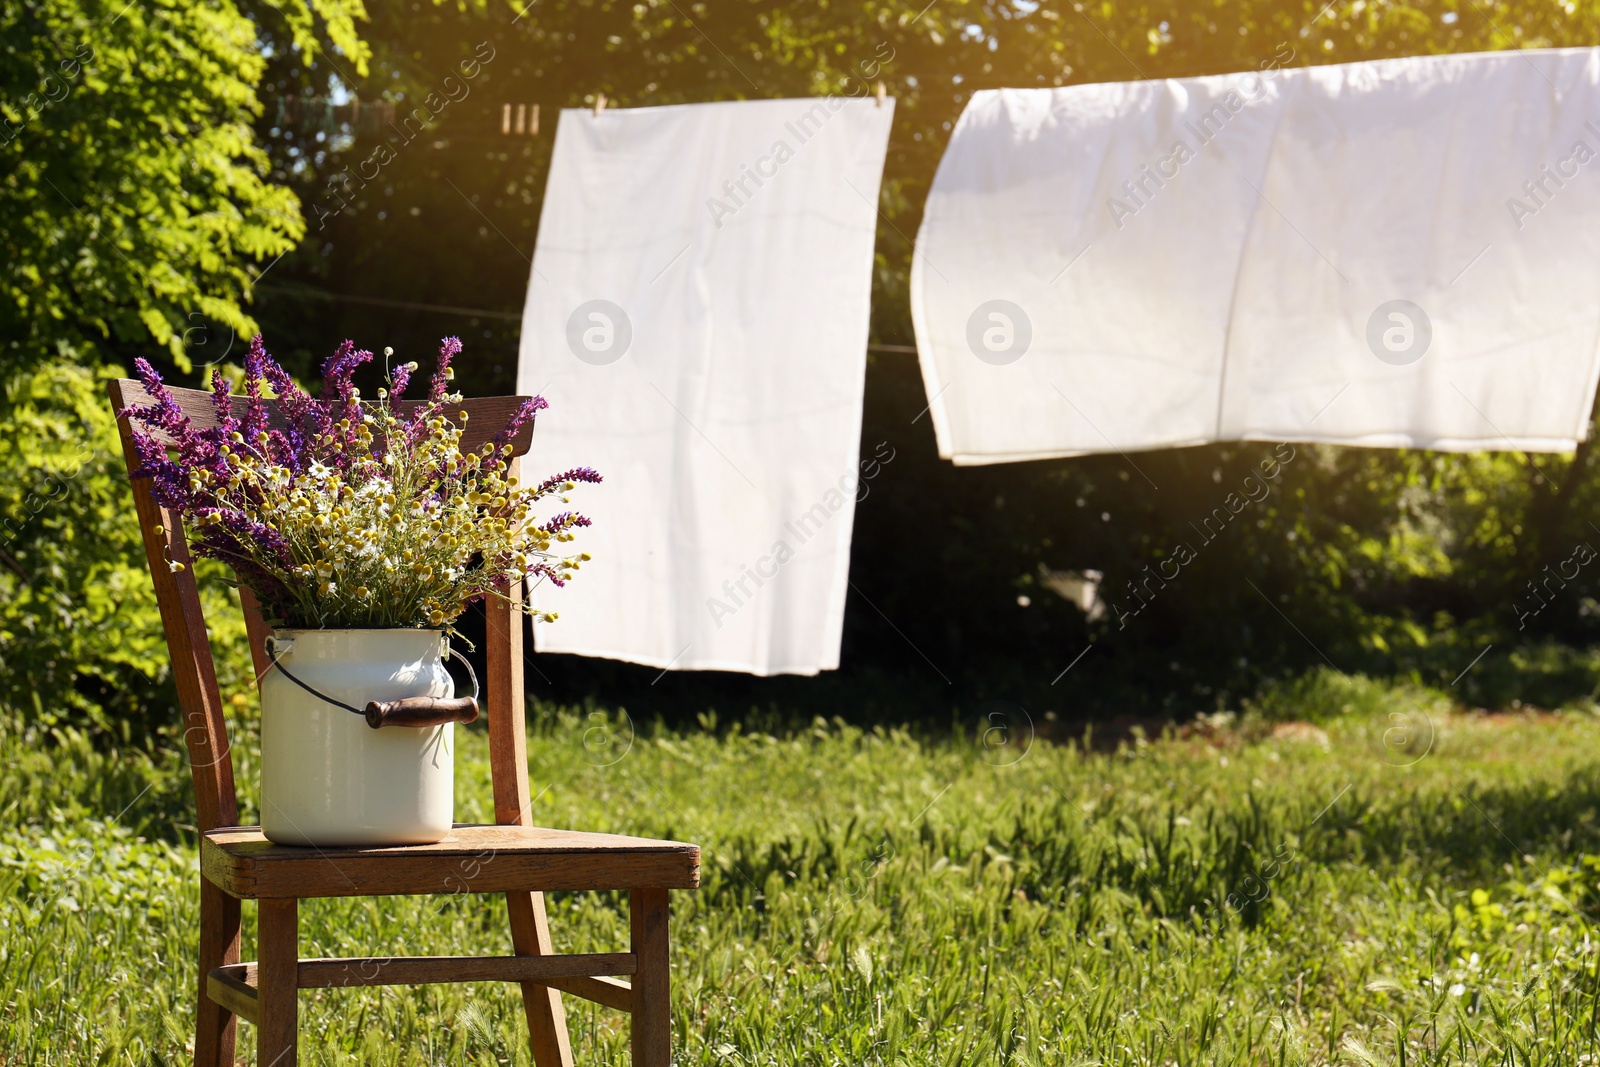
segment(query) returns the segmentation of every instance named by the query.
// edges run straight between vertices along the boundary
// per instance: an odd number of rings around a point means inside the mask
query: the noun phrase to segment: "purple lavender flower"
[[[214,369],[212,375],[212,401],[217,414],[219,425],[223,432],[228,435],[241,429],[233,414],[231,398],[231,386],[220,369]]]
[[[323,365],[324,382],[323,401],[334,401],[342,406],[350,401],[354,372],[373,357],[370,351],[356,350],[354,341],[347,339],[339,345],[332,357]]]
[[[398,401],[408,387],[413,371],[413,365],[408,362],[395,369],[391,377],[391,402]]]
[[[262,347],[260,351],[262,376],[276,394],[278,406],[285,425],[283,444],[288,450],[281,460],[297,473],[303,470],[312,440],[331,432],[331,423],[324,406],[312,400]],[[251,345],[253,354],[262,339],[258,334]]]
[[[528,576],[532,578],[537,577],[548,580],[557,587],[564,587],[567,581],[558,570],[550,564],[541,561],[528,570]]]
[[[550,535],[554,535],[575,527],[587,527],[592,525],[592,520],[575,512],[561,512],[536,528]]]
[[[515,439],[525,426],[534,419],[538,412],[549,407],[548,402],[541,396],[533,396],[523,401],[518,410],[507,424],[493,439],[497,452],[501,446]]]
[[[462,350],[462,343],[456,336],[443,338],[435,373],[431,382],[428,399],[433,402],[441,401],[448,391],[449,371],[450,361]]]
[[[150,405],[131,409],[130,413],[140,421],[148,424],[179,440],[189,428],[189,420],[164,385],[159,375],[145,358],[136,358],[134,365],[137,377],[155,402]]]
[[[247,440],[253,444],[267,425],[267,410],[262,398],[262,387],[266,362],[270,359],[265,350],[263,339],[258,333],[252,340],[245,358],[245,384],[249,405],[247,409],[242,431]]]
[[[578,467],[546,479],[535,488],[535,494],[542,497],[555,490],[567,481],[578,483],[599,483],[603,481],[602,476],[596,471],[588,467]]]

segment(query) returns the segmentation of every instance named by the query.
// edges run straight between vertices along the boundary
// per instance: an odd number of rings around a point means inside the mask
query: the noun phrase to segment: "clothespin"
[[[594,106],[594,115],[597,119],[606,107],[607,99],[603,91],[596,94]]]
[[[883,80],[876,81],[876,88],[875,93],[877,106],[882,107],[886,98],[886,88]]]
[[[515,104],[505,103],[502,109],[502,135],[537,136],[539,132],[540,104]]]

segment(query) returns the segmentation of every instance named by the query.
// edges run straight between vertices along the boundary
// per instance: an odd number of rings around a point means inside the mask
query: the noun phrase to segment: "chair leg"
[[[297,1049],[298,900],[290,899],[263,899],[259,901],[258,995],[260,1020],[257,1029],[258,1046],[257,1067],[297,1067]]]
[[[240,959],[240,902],[208,880],[201,878],[201,915],[198,959],[199,983],[194,1060],[195,1067],[234,1067],[237,1020],[231,1012],[210,1000],[206,993],[207,977],[210,971],[220,966],[238,963]]]
[[[633,1067],[670,1067],[671,1059],[670,1019],[671,1015],[668,919],[668,894],[666,890],[632,890],[630,904],[631,950],[637,957],[637,969],[633,979],[633,1003],[631,1060]]]
[[[557,989],[525,982],[521,987],[535,1064],[539,1067],[574,1067],[563,1003]],[[553,953],[543,892],[516,892],[506,894],[514,952],[519,955],[548,955]]]

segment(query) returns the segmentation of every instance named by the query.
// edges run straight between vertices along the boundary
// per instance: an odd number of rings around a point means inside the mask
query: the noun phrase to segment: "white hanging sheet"
[[[1600,50],[1590,48],[1421,57],[1199,78],[975,93],[959,121],[931,191],[914,258],[911,308],[940,454],[963,465],[1240,440],[1286,440],[1453,450],[1570,451],[1586,434],[1600,358]]]
[[[574,496],[572,504],[595,521],[581,541],[594,558],[565,589],[535,588],[535,603],[561,617],[536,628],[537,649],[614,658],[664,668],[810,674],[838,665],[860,457],[860,436],[877,200],[893,106],[872,100],[817,98],[562,113],[541,218],[521,342],[518,390],[543,394],[552,406],[538,419],[529,472],[592,466],[606,479]]]

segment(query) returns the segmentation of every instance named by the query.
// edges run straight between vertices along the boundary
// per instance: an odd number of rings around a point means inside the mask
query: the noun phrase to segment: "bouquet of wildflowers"
[[[373,356],[346,340],[323,366],[324,392],[319,400],[303,391],[265,350],[258,335],[245,360],[243,404],[238,404],[221,372],[212,375],[218,427],[195,429],[146,360],[136,361],[138,375],[154,403],[129,409],[139,461],[137,476],[151,478],[154,498],[186,520],[195,554],[221,561],[254,593],[270,623],[293,628],[449,627],[473,600],[492,595],[504,584],[538,577],[562,586],[589,554],[563,554],[551,546],[567,543],[591,520],[569,510],[536,521],[534,510],[545,498],[602,478],[583,467],[525,486],[510,471],[513,438],[548,404],[540,397],[529,398],[490,443],[464,453],[460,445],[467,415],[449,384],[460,340],[445,338],[425,400],[403,406],[400,401],[418,364],[408,363],[388,373],[375,403],[363,402],[352,378]],[[158,430],[176,445],[171,449],[145,431]],[[278,417],[269,421],[268,394],[277,400]]]

